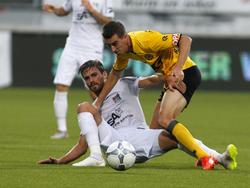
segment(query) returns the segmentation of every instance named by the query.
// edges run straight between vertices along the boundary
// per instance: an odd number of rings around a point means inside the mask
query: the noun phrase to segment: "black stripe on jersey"
[[[160,70],[161,67],[162,69],[163,63],[161,60],[161,57],[157,57],[159,58],[155,61],[155,63],[150,66],[154,69],[152,70],[155,70],[155,72],[159,72],[157,71]]]
[[[182,34],[180,34],[180,38],[177,44],[178,48],[179,47],[179,43],[182,36]]]

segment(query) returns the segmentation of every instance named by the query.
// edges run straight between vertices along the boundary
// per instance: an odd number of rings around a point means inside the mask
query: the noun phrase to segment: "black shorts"
[[[184,74],[184,79],[183,81],[186,85],[186,89],[185,93],[182,93],[182,94],[186,100],[187,104],[186,106],[188,105],[195,91],[199,86],[201,82],[201,74],[197,66],[193,66],[187,69],[183,70]],[[160,97],[158,99],[159,102],[161,102],[164,94],[167,89],[168,88],[163,87],[162,91],[161,92]]]

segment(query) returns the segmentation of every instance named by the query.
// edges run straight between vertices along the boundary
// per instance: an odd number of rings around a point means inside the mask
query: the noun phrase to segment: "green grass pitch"
[[[204,171],[194,167],[194,159],[182,152],[177,150],[169,152],[163,156],[153,159],[143,164],[139,164],[126,171],[120,172],[114,170],[109,167],[99,168],[92,167],[84,168],[75,168],[70,165],[37,165],[36,162],[49,156],[59,157],[71,148],[72,145],[78,140],[79,132],[76,117],[76,104],[89,98],[85,90],[77,89],[72,89],[69,95],[69,104],[68,123],[70,138],[63,140],[52,140],[48,137],[55,132],[56,128],[52,104],[54,92],[52,88],[48,89],[14,88],[7,89],[0,89],[0,187],[3,188],[45,188],[66,187],[73,188],[77,187],[86,188],[126,188],[134,187],[141,188],[166,188],[197,187],[201,188],[208,187],[220,187],[245,188],[250,187],[250,97],[250,93],[207,92],[201,91],[196,93],[191,102],[189,107],[181,115],[178,120],[184,123],[190,130],[195,137],[200,139],[205,143],[220,152],[223,152],[228,144],[233,143],[238,147],[238,168],[233,171],[225,170],[221,167],[216,167],[215,171]],[[146,90],[141,92],[141,102],[148,122],[153,110],[154,102],[159,95],[159,91],[152,91]]]

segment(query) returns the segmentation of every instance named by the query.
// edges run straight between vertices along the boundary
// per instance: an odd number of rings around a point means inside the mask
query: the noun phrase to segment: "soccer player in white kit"
[[[150,129],[146,123],[142,109],[139,100],[138,95],[141,88],[149,87],[163,82],[163,76],[153,76],[144,78],[128,77],[121,78],[105,99],[99,113],[92,104],[86,102],[82,103],[78,106],[78,121],[81,133],[79,142],[66,154],[62,157],[58,159],[50,157],[49,159],[39,161],[40,164],[66,164],[78,158],[86,152],[88,147],[90,150],[90,156],[84,160],[73,164],[73,166],[105,166],[105,161],[102,156],[101,147],[105,150],[109,145],[118,140],[126,140],[134,146],[136,151],[136,162],[143,162],[153,157],[161,155],[173,149],[177,148],[177,143],[170,138],[168,133],[163,129]],[[90,60],[81,66],[80,72],[87,87],[98,96],[102,89],[107,76],[107,75],[101,63],[97,60]],[[225,153],[221,154],[207,147],[201,141],[196,140],[200,146],[226,168],[230,168],[231,165],[237,161],[230,156],[229,148],[234,146],[230,144]],[[179,146],[180,149],[190,154],[184,146]]]
[[[54,99],[54,108],[55,114],[57,121],[57,132],[51,136],[52,139],[56,139],[65,138],[68,136],[67,129],[66,114],[67,116],[68,101],[67,96],[69,88],[78,70],[82,63],[87,61],[91,59],[95,59],[102,60],[103,56],[103,41],[101,33],[102,25],[108,23],[114,16],[112,4],[112,0],[67,0],[62,7],[56,7],[47,3],[43,6],[43,10],[47,12],[56,14],[58,16],[66,16],[72,12],[72,22],[68,37],[60,60],[54,81],[56,88]]]

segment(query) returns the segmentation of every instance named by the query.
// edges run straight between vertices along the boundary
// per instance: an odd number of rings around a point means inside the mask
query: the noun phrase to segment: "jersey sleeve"
[[[66,0],[66,1],[63,5],[63,9],[67,12],[71,12],[72,10],[72,0]]]
[[[113,69],[117,71],[121,71],[125,69],[127,67],[129,60],[129,58],[127,57],[120,56],[116,56],[116,60],[114,64],[113,65]]]
[[[155,32],[153,37],[154,37],[153,43],[150,44],[152,45],[151,47],[153,51],[157,52],[166,50],[170,48],[178,46],[181,35],[180,33],[170,34],[164,34],[157,32]]]
[[[131,94],[138,96],[140,89],[138,85],[138,83],[140,79],[141,78],[133,77],[124,77],[120,79],[122,80],[121,81],[126,83],[128,87]]]
[[[102,15],[103,15],[107,17],[113,18],[114,16],[113,4],[113,0],[105,0],[105,1],[102,11]]]

